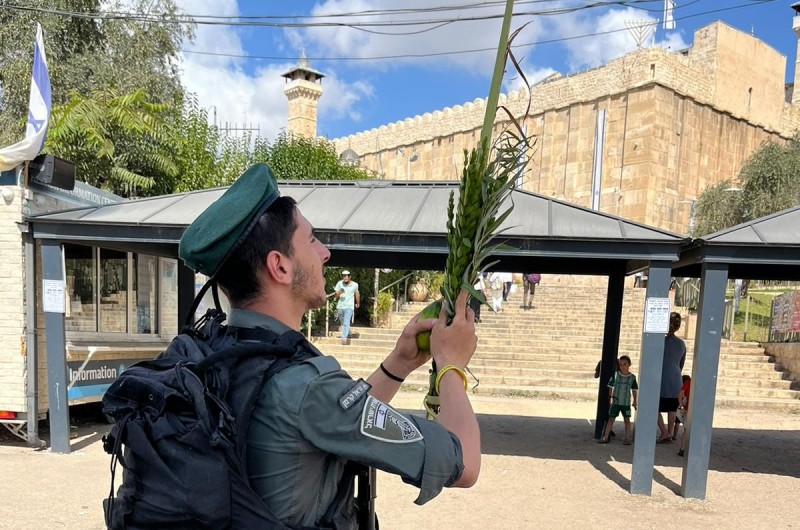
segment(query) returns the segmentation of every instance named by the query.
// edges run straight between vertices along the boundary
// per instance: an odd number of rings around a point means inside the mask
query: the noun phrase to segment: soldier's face
[[[330,259],[330,252],[316,237],[312,226],[308,221],[299,211],[294,211],[297,218],[297,227],[292,239],[293,259],[293,278],[292,289],[298,303],[304,303],[309,308],[315,308],[323,306],[326,300],[324,270],[324,263]]]

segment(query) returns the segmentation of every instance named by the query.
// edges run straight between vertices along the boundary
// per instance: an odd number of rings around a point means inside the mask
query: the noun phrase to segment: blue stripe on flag
[[[41,26],[37,23],[37,29],[34,50],[34,58],[30,92],[29,109],[25,138],[18,142],[9,146],[0,148],[0,171],[12,170],[26,161],[33,160],[39,153],[44,145],[49,117],[51,109],[51,89]]]
[[[26,139],[39,134],[47,125],[51,109],[51,89],[41,26],[37,25],[37,31],[35,41],[28,120],[26,130]],[[36,146],[36,155],[42,149],[46,137],[46,133],[41,134]]]

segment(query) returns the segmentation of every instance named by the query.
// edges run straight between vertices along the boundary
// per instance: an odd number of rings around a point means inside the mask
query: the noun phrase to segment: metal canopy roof
[[[279,183],[280,194],[295,197],[301,211],[315,227],[318,237],[332,249],[331,264],[429,269],[443,269],[447,253],[446,232],[446,213],[450,191],[458,192],[458,182],[358,181],[284,181]],[[499,239],[514,248],[496,253],[504,269],[589,274],[607,274],[621,269],[631,273],[651,260],[675,261],[685,240],[682,236],[528,192],[515,190],[510,197],[516,207],[503,226],[506,230]],[[210,204],[221,196],[225,187],[92,207],[69,210],[29,217],[36,238],[47,238],[173,257],[177,257],[177,246],[184,229]]]
[[[695,240],[685,248],[673,272],[674,276],[683,277],[699,277],[703,263],[725,263],[729,265],[729,277],[747,279],[783,280],[798,279],[800,275],[800,206],[798,206],[720,231]]]

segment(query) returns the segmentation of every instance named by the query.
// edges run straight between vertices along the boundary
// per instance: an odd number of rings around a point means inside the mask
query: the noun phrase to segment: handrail
[[[330,299],[334,293],[329,293],[326,298],[325,315],[325,338],[330,334],[330,313],[329,309]],[[399,279],[379,289],[378,293],[383,292],[405,280],[412,276],[415,272],[410,272]],[[308,340],[311,340],[312,332],[313,312],[316,311],[312,309],[308,311],[306,316],[307,320],[307,334]],[[395,307],[395,311],[400,308]]]
[[[306,313],[307,323],[307,340],[311,341],[312,332],[313,314],[317,309],[311,309]],[[325,313],[325,336],[327,337],[329,333],[329,302],[334,293],[331,293],[326,296]]]
[[[679,281],[677,286],[675,304],[681,307],[692,308],[698,308],[700,295],[699,280],[700,279],[689,278]]]
[[[379,293],[384,291],[395,285],[408,278],[414,274],[414,272],[410,272],[399,279],[385,286],[378,291]]]

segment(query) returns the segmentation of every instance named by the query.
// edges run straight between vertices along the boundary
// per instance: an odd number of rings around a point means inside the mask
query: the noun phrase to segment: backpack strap
[[[295,353],[294,349],[274,344],[256,343],[237,343],[235,345],[208,356],[194,366],[193,371],[198,374],[206,372],[209,368],[221,362],[231,360],[238,360],[259,355],[266,355],[273,356],[277,358],[289,358]]]

